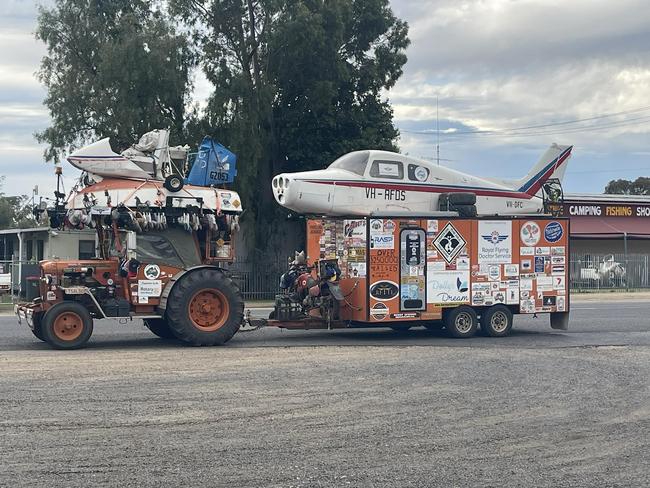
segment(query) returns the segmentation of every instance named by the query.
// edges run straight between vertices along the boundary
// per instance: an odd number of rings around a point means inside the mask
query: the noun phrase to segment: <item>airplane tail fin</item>
[[[565,146],[553,144],[547,150],[527,175],[523,178],[512,182],[513,186],[520,192],[533,196],[537,194],[545,182],[551,178],[555,178],[562,179],[566,170],[567,162],[570,157],[573,146]]]

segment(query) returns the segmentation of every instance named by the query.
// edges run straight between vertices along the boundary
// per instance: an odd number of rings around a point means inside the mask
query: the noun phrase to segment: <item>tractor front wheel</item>
[[[191,345],[198,346],[220,345],[226,343],[239,329],[243,321],[244,303],[242,296],[234,282],[222,272],[212,267],[191,272],[181,278],[172,289],[167,302],[166,316],[170,329],[177,338]]]
[[[78,302],[70,301],[66,301],[57,304],[50,308],[44,315],[41,322],[41,332],[44,340],[54,348],[59,349],[77,349],[83,347],[89,339],[93,331],[93,320],[87,308]]]

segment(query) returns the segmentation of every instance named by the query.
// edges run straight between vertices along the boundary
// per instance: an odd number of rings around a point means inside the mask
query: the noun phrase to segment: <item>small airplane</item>
[[[299,213],[323,215],[377,215],[383,213],[419,213],[426,214],[442,210],[441,205],[443,201],[451,201],[452,194],[475,194],[476,215],[510,215],[540,213],[544,211],[545,193],[561,194],[560,183],[564,175],[573,146],[564,146],[552,144],[526,176],[520,179],[504,179],[474,176],[418,159],[387,151],[369,150],[352,152],[344,155],[322,170],[281,174],[273,177],[272,186],[275,199],[280,205]],[[455,202],[466,204],[473,200],[462,199],[462,195]]]

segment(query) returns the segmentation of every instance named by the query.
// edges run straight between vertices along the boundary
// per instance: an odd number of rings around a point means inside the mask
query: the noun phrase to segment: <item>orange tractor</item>
[[[74,349],[84,346],[93,333],[93,320],[102,318],[141,319],[155,335],[165,338],[175,338],[192,345],[216,345],[225,343],[237,332],[244,319],[244,301],[238,288],[221,264],[234,260],[234,235],[239,227],[238,220],[243,208],[235,191],[187,185],[171,189],[161,181],[118,178],[104,178],[73,191],[68,198],[57,189],[55,207],[46,210],[53,228],[96,228],[97,259],[65,261],[55,259],[41,262],[40,296],[31,302],[16,304],[15,309],[20,321],[26,321],[36,337],[59,349]]]

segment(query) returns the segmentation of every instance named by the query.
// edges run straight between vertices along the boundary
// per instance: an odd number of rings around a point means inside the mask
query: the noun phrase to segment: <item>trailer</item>
[[[480,329],[485,335],[499,337],[509,335],[515,314],[549,314],[551,328],[567,330],[570,307],[569,284],[569,219],[541,215],[505,217],[464,218],[438,212],[419,217],[400,215],[308,218],[306,222],[306,254],[298,255],[281,279],[282,293],[276,296],[275,308],[269,319],[247,319],[253,327],[272,326],[291,329],[369,327],[389,327],[399,331],[422,325],[431,329],[445,328],[452,337],[470,338]]]

